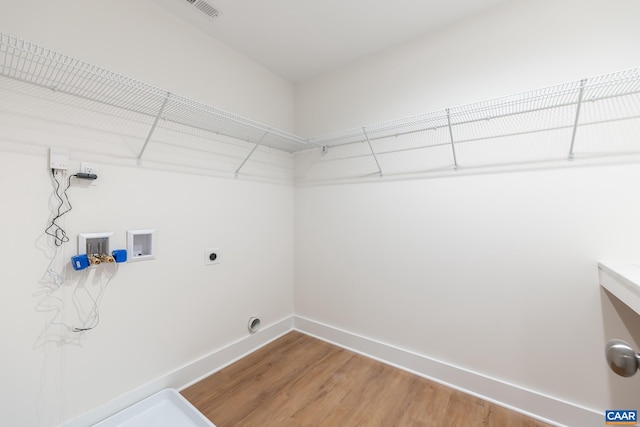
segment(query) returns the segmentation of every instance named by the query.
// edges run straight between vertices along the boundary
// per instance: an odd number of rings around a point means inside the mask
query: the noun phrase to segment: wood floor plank
[[[399,420],[397,425],[408,426],[424,426],[435,427],[439,421],[445,417],[448,403],[452,390],[436,383],[428,381],[416,376],[412,376],[409,380],[411,384],[410,391],[403,397],[407,403],[406,409],[400,412],[398,416]]]
[[[182,393],[190,402],[219,427],[390,427],[543,427],[547,425],[514,412],[374,360],[297,332],[291,332],[250,355],[186,389]]]

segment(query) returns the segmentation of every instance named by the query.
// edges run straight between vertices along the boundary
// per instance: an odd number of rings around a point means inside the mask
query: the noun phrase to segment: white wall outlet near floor
[[[210,265],[219,264],[220,262],[220,249],[218,248],[213,248],[211,249],[205,249],[204,254],[204,265]]]

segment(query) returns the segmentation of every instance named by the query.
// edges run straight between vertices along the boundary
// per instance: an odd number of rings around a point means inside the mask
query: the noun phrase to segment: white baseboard
[[[164,375],[93,410],[64,423],[61,427],[88,427],[165,388],[173,388],[181,390],[242,358],[294,329],[303,333],[339,346],[390,365],[429,379],[510,409],[555,426],[595,426],[604,424],[604,417],[602,413],[492,378],[387,344],[299,316],[290,316],[262,329],[259,333],[241,339]]]
[[[604,424],[604,414],[493,378],[458,367],[409,351],[299,316],[294,316],[294,329],[298,331],[415,374],[483,399],[555,426],[596,426]]]
[[[292,330],[294,317],[290,316],[267,327],[263,327],[259,332],[236,341],[197,360],[191,362],[111,401],[106,404],[62,424],[61,427],[85,427],[90,426],[122,410],[163,389],[170,388],[181,390],[201,380],[253,352]]]

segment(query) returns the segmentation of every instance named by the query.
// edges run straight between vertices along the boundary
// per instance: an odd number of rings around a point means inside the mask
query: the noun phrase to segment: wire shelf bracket
[[[381,167],[376,154],[372,146],[366,131],[366,127],[363,127],[362,130],[367,143],[377,166],[379,176],[382,176],[383,174]]]
[[[577,102],[576,113],[572,133],[570,148],[568,158],[569,162],[570,161],[574,160],[574,146],[578,127],[581,109],[584,93],[585,87],[588,79],[582,79],[580,82],[580,89]]]
[[[261,144],[266,136],[270,133],[269,132],[268,129],[262,136],[260,139],[254,146],[236,170],[235,173],[235,177],[237,178],[241,169],[243,168],[246,163],[256,150]]]
[[[164,111],[170,96],[170,92],[167,92],[165,96],[162,104],[157,114],[154,119],[154,121],[148,133],[144,143],[137,157],[136,161],[139,167],[142,163],[142,157],[152,136],[161,117]]]
[[[457,169],[458,167],[456,152],[454,142],[453,132],[452,128],[451,117],[450,109],[446,109],[447,119],[448,129],[450,138],[452,153],[454,164],[454,169]]]

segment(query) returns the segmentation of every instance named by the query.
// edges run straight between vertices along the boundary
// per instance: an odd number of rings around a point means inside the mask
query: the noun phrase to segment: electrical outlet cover
[[[97,175],[97,169],[95,163],[81,162],[80,165],[80,173],[93,174]]]
[[[220,262],[220,249],[218,248],[212,248],[210,249],[205,249],[204,254],[204,265],[210,265],[219,264]]]

